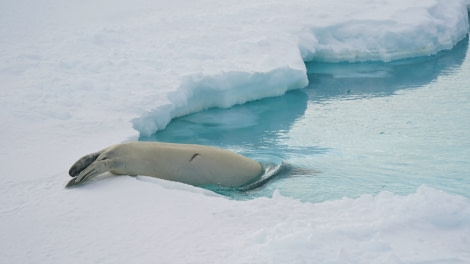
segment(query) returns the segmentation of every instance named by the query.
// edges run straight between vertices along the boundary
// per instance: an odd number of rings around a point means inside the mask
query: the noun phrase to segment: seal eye
[[[200,154],[196,153],[191,157],[191,158],[189,162],[190,162]]]

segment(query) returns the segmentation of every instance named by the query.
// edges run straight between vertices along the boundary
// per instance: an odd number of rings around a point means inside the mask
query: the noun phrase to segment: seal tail
[[[263,167],[263,174],[258,178],[253,181],[236,188],[239,192],[240,191],[244,192],[253,190],[261,187],[265,185],[269,182],[278,177],[286,168],[286,164],[282,162],[281,164],[277,164],[269,162],[270,163],[260,163]]]
[[[99,151],[99,152],[92,153],[85,156],[84,156],[77,161],[73,164],[69,171],[69,175],[72,177],[76,177],[77,176],[85,169],[94,162],[103,151]]]
[[[245,192],[254,190],[262,187],[276,179],[288,177],[309,175],[313,175],[319,172],[312,169],[300,168],[295,167],[288,163],[282,162],[281,164],[269,163],[262,163],[264,171],[263,175],[254,181],[241,186],[236,188],[239,191]]]

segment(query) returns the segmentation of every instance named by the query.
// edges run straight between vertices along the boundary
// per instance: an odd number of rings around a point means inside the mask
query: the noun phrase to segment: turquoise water
[[[378,62],[354,63],[307,63],[310,85],[304,89],[290,92],[280,97],[265,99],[225,109],[212,109],[175,119],[164,130],[139,140],[203,144],[226,148],[260,160],[289,164],[292,168],[262,187],[251,191],[241,191],[226,189],[212,189],[236,199],[244,199],[263,196],[271,197],[274,190],[279,190],[282,195],[306,201],[317,202],[345,197],[355,198],[363,194],[375,194],[386,189],[400,195],[412,193],[423,184],[441,190],[470,197],[470,81],[470,64],[468,60],[468,37],[451,50],[432,56],[386,63]]]

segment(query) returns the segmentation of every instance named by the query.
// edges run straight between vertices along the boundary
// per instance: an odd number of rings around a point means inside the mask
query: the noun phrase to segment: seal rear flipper
[[[77,176],[85,169],[93,163],[103,151],[99,151],[99,152],[92,153],[85,156],[84,156],[77,161],[73,164],[69,171],[69,175],[72,177],[76,177]]]

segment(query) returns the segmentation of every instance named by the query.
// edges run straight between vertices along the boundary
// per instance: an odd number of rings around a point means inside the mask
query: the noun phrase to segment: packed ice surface
[[[8,94],[2,97],[2,103],[11,113],[7,118],[36,120],[49,119],[58,123],[101,122],[106,119],[110,126],[127,127],[130,120],[137,131],[147,135],[165,127],[173,117],[215,106],[227,107],[247,101],[281,94],[288,90],[307,86],[304,60],[339,61],[390,60],[432,54],[451,48],[467,34],[468,22],[465,1],[406,0],[398,1],[351,1],[347,2],[317,1],[310,3],[302,1],[225,1],[221,3],[210,1],[133,2],[123,1],[73,1],[65,3],[42,0],[38,1],[10,1],[2,3],[1,16],[2,49],[0,54],[2,63],[2,83]],[[26,118],[23,113],[30,113]]]
[[[135,139],[138,133],[149,134],[165,127],[172,118],[215,106],[226,107],[265,97],[280,95],[291,89],[302,88],[308,84],[304,61],[314,60],[331,62],[377,60],[385,61],[432,54],[451,48],[468,32],[467,1],[425,0],[373,1],[170,1],[99,1],[7,0],[0,3],[0,122],[0,236],[0,262],[5,263],[155,263],[222,263],[318,262],[323,263],[399,263],[403,262],[464,263],[470,261],[468,250],[470,203],[468,199],[423,187],[414,194],[403,197],[388,193],[351,200],[330,201],[318,204],[302,203],[275,192],[272,199],[257,199],[244,202],[232,201],[193,187],[151,179],[120,177],[95,182],[82,188],[67,190],[63,188],[68,167],[80,156],[118,142]]]

